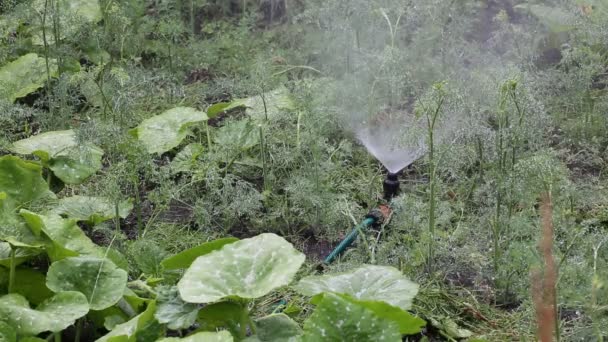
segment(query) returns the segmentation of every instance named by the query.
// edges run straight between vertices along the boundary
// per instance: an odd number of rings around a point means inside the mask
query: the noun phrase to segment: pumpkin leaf
[[[43,86],[47,80],[46,60],[34,53],[29,53],[7,64],[0,68],[0,99],[4,99],[10,102],[14,102],[17,99],[25,96],[35,91]],[[57,74],[57,66],[54,59],[49,59],[49,66],[52,78]]]
[[[81,184],[89,177],[101,169],[102,165],[101,161],[102,155],[101,151],[89,155],[88,157],[75,159],[62,156],[52,159],[49,164],[49,168],[54,174],[58,178],[66,184]]]
[[[288,284],[305,260],[305,256],[299,252],[288,242],[275,234],[265,233],[252,238],[241,240],[224,246],[220,249],[199,257],[195,260],[179,282],[178,287],[181,296],[186,302],[199,303],[210,303],[228,297],[235,296],[243,298],[258,298],[277,288]]]
[[[31,304],[38,305],[55,294],[46,287],[46,276],[42,273],[36,270],[27,268],[17,268],[15,272],[15,284],[19,284],[14,289],[15,293],[23,295]],[[0,268],[0,291],[3,290],[8,293],[9,271],[2,268]]]
[[[13,209],[7,206],[6,201],[6,193],[0,191],[0,241],[6,241],[14,247],[27,248],[39,248],[45,245],[45,241],[40,236],[40,231],[30,230],[23,220],[17,215]]]
[[[246,307],[236,302],[230,301],[223,301],[216,303],[207,305],[200,309],[197,320],[200,325],[200,330],[207,331],[215,331],[224,328],[231,332],[235,336],[240,336],[242,318],[248,314]]]
[[[57,178],[68,184],[79,184],[98,171],[102,167],[101,160],[104,152],[98,147],[89,143],[79,144],[76,138],[76,133],[72,130],[64,130],[62,131],[53,131],[40,134],[13,143],[12,148],[13,152],[21,154],[33,154],[39,157],[53,172]]]
[[[402,309],[380,301],[363,301],[354,299],[353,297],[345,294],[337,294],[340,296],[349,301],[357,304],[375,313],[379,317],[394,322],[399,327],[399,332],[403,335],[411,335],[419,333],[426,326],[426,322],[420,318],[417,317]],[[326,293],[322,293],[312,298],[311,303],[316,305],[321,302]]]
[[[276,117],[294,109],[294,102],[290,99],[289,90],[285,87],[281,87],[261,95],[257,95],[247,98],[233,100],[228,106],[221,110],[226,111],[240,107],[245,107],[247,114],[254,118],[265,118],[267,113],[269,118]]]
[[[327,293],[321,299],[312,315],[304,322],[304,334],[302,340],[307,342],[326,341],[392,341],[396,342],[401,341],[401,335],[397,324],[389,320],[383,319],[367,308],[349,300],[345,297],[332,293]]]
[[[267,342],[292,342],[299,341],[303,332],[299,325],[288,316],[282,313],[278,314],[275,314],[260,318],[255,321],[256,329],[256,335],[255,335],[244,340],[252,342],[256,341]]]
[[[46,300],[35,309],[31,308],[26,298],[18,294],[10,294],[0,297],[0,320],[4,321],[8,324],[16,328],[18,335],[36,335],[43,332],[58,332],[63,330],[74,323],[77,319],[87,314],[89,307],[86,298],[82,293],[70,291],[71,292],[61,292]]]
[[[418,285],[412,282],[398,270],[392,267],[368,265],[365,265],[354,270],[339,274],[331,275],[311,276],[303,278],[295,287],[295,290],[304,295],[312,296],[325,292],[332,292],[336,293],[347,294],[358,300],[381,301],[405,310],[410,309],[413,299],[418,291]]]
[[[168,328],[173,330],[186,329],[190,327],[195,323],[199,309],[198,305],[184,302],[179,296],[178,290],[175,286],[169,287],[165,286],[158,289],[157,293],[157,310],[154,317],[161,323],[166,324]]]
[[[19,265],[33,257],[41,253],[42,250],[37,249],[25,248],[17,248],[15,252],[15,264]],[[10,261],[11,245],[6,242],[0,242],[0,266],[3,266],[7,268],[10,267]]]
[[[75,131],[71,130],[63,130],[61,131],[52,131],[43,133],[20,140],[13,143],[11,150],[16,153],[26,155],[33,154],[37,152],[41,152],[37,154],[42,160],[47,161],[52,158],[59,156],[64,156],[68,155],[70,150],[77,146]]]
[[[68,257],[77,256],[89,256],[103,258],[108,257],[114,264],[123,269],[128,269],[128,264],[124,257],[117,251],[113,249],[107,250],[93,243],[77,224],[77,221],[72,219],[65,219],[55,213],[50,213],[43,215],[22,209],[20,213],[32,230],[38,230],[43,232],[53,242],[46,249],[46,251],[52,261],[57,261]]]
[[[138,126],[130,131],[130,134],[139,139],[150,153],[164,153],[178,146],[184,138],[188,135],[190,126],[194,124],[208,119],[206,113],[189,107],[177,107],[166,111],[161,114],[145,120]]]
[[[0,321],[0,342],[16,342],[17,340],[17,334],[13,327],[2,321]]]
[[[4,192],[7,196],[2,200],[7,207],[14,208],[22,206],[34,201],[50,195],[48,185],[42,177],[42,167],[38,164],[22,160],[19,157],[7,155],[0,158],[0,192]]]
[[[102,13],[98,0],[57,0],[56,6],[58,12],[64,14],[58,17],[58,21],[61,28],[60,37],[62,39],[66,37],[74,37],[77,33],[81,25],[96,23],[102,19]],[[55,39],[52,21],[46,23],[47,44],[54,44]],[[42,26],[36,27],[37,31],[33,38],[33,43],[39,45],[43,45]],[[31,6],[40,13],[44,13],[45,0],[35,0]]]
[[[204,243],[200,245],[183,251],[177,254],[164,259],[161,264],[165,270],[180,269],[188,268],[197,257],[205,255],[221,248],[225,245],[238,241],[238,239],[230,237],[228,238],[224,238]]]
[[[148,322],[154,320],[154,313],[156,309],[156,305],[155,302],[151,302],[144,312],[134,317],[130,320],[124,323],[115,326],[114,329],[107,334],[96,340],[96,342],[135,342],[138,332],[146,326]]]
[[[52,210],[52,212],[60,215],[64,215],[71,219],[75,219],[79,221],[85,221],[95,225],[107,220],[115,218],[116,212],[115,204],[111,200],[101,197],[80,196],[76,196],[61,198],[58,203],[57,207]],[[134,205],[129,201],[123,201],[118,204],[118,213],[120,218],[127,218]]]
[[[89,257],[71,257],[52,263],[48,271],[46,284],[48,288],[55,292],[68,291],[77,291],[82,293],[87,297],[91,310],[103,310],[115,304],[122,298],[127,282],[128,275],[126,271],[120,269],[108,259]]]
[[[186,172],[190,172],[194,171],[197,166],[197,158],[203,153],[204,149],[202,145],[198,143],[191,143],[183,148],[175,157],[171,162],[170,167],[172,173]]]
[[[225,149],[235,151],[245,151],[259,144],[259,134],[254,130],[254,126],[251,120],[239,120],[241,121],[231,122],[226,124],[219,129],[214,139],[216,144],[220,145]]]
[[[211,106],[207,109],[207,116],[212,119],[225,112],[231,106],[231,102],[220,102],[222,103],[217,103]]]
[[[158,342],[171,342],[175,341],[192,342],[230,342],[234,341],[232,336],[229,332],[225,331],[221,331],[217,332],[201,332],[182,338],[171,337],[158,340]]]

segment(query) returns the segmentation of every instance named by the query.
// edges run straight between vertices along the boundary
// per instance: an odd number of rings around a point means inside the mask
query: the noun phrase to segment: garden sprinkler
[[[399,194],[399,189],[400,185],[398,177],[400,174],[389,172],[383,182],[384,200],[390,203],[391,200]]]

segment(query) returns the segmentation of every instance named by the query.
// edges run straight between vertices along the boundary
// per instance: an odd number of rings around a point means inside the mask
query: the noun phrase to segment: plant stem
[[[74,340],[74,342],[80,342],[84,321],[84,317],[83,317],[79,319],[78,318],[76,325],[76,330]]]
[[[134,175],[133,179],[135,194],[135,201],[137,221],[137,237],[139,238],[141,235],[142,226],[143,222],[142,214],[141,201],[139,190],[139,181],[137,175]]]
[[[303,113],[301,110],[298,114],[297,120],[296,131],[296,145],[298,150],[300,150],[301,146],[301,136],[300,138],[301,132],[300,134],[301,128],[301,124]]]
[[[211,137],[209,125],[208,121],[205,121],[205,126],[207,141],[208,149],[211,150],[212,146],[212,142]]]
[[[47,97],[47,105],[50,113],[52,112],[51,108],[50,97],[50,85],[51,77],[49,57],[49,48],[46,31],[46,19],[48,11],[48,4],[49,0],[45,0],[44,9],[42,20],[42,32],[44,49],[45,63],[46,70],[47,76],[46,93]]]
[[[436,168],[434,138],[434,129],[444,101],[444,97],[442,95],[437,102],[436,109],[432,112],[426,112],[428,134],[429,156],[429,184],[430,188],[429,195],[429,224],[428,228],[430,237],[429,236],[428,251],[428,257],[427,264],[429,272],[432,272],[434,267],[434,246],[436,222]]]
[[[120,215],[119,204],[119,200],[115,200],[115,206],[114,204],[115,214],[115,229],[117,233],[120,231]]]
[[[14,292],[15,275],[16,271],[16,251],[17,247],[10,244],[11,251],[10,252],[10,265],[8,291],[9,294]]]
[[[259,125],[260,144],[261,148],[261,155],[263,170],[263,188],[265,191],[268,190],[267,173],[266,156],[266,152],[264,134],[262,125]]]
[[[61,332],[55,332],[54,335],[54,341],[56,342],[60,342],[62,341],[62,337]]]

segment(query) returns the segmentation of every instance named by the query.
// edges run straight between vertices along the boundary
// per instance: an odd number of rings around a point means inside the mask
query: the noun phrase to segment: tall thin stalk
[[[16,269],[16,251],[17,247],[10,244],[10,266],[9,277],[8,292],[9,294],[14,292],[15,275]]]
[[[265,191],[269,189],[269,187],[267,177],[267,168],[266,153],[266,149],[264,136],[263,127],[262,125],[259,125],[260,145],[261,155],[263,170],[263,187]]]
[[[51,112],[50,91],[51,74],[50,67],[50,56],[49,58],[50,51],[48,42],[47,38],[46,25],[46,20],[48,12],[49,0],[45,0],[44,9],[42,16],[42,31],[44,50],[45,65],[46,69],[47,77],[46,89],[47,99],[47,106]]]
[[[437,180],[436,173],[437,165],[435,157],[435,127],[443,106],[445,98],[440,85],[436,85],[435,88],[440,93],[439,97],[436,101],[436,107],[431,111],[425,110],[428,137],[427,138],[429,162],[429,210],[428,227],[429,233],[428,254],[427,265],[430,273],[433,271],[434,265],[434,245],[436,225],[436,184]]]

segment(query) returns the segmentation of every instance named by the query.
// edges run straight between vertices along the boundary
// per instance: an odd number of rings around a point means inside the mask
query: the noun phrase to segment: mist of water
[[[427,106],[433,107],[432,88],[436,82],[446,81],[461,94],[467,94],[467,102],[479,101],[478,109],[470,110],[456,107],[463,96],[446,102],[438,123],[435,127],[434,136],[438,142],[446,142],[451,134],[459,129],[465,115],[474,120],[471,112],[483,114],[481,108],[494,105],[496,99],[485,97],[474,100],[481,86],[497,87],[499,82],[511,73],[510,61],[514,62],[515,70],[526,61],[533,61],[531,50],[518,48],[525,42],[534,42],[534,32],[508,0],[484,4],[480,2],[457,3],[440,0],[429,0],[424,2],[395,0],[327,0],[313,12],[311,24],[319,29],[311,39],[319,69],[335,81],[328,98],[345,128],[353,132],[359,141],[391,172],[399,172],[426,153],[426,123],[414,118],[414,109],[422,102]]]
[[[424,155],[425,149],[424,140],[420,139],[417,145],[414,144],[410,145],[396,143],[398,140],[398,130],[389,130],[385,128],[377,127],[364,127],[355,133],[357,138],[375,158],[383,164],[389,172],[396,173],[405,168]]]

